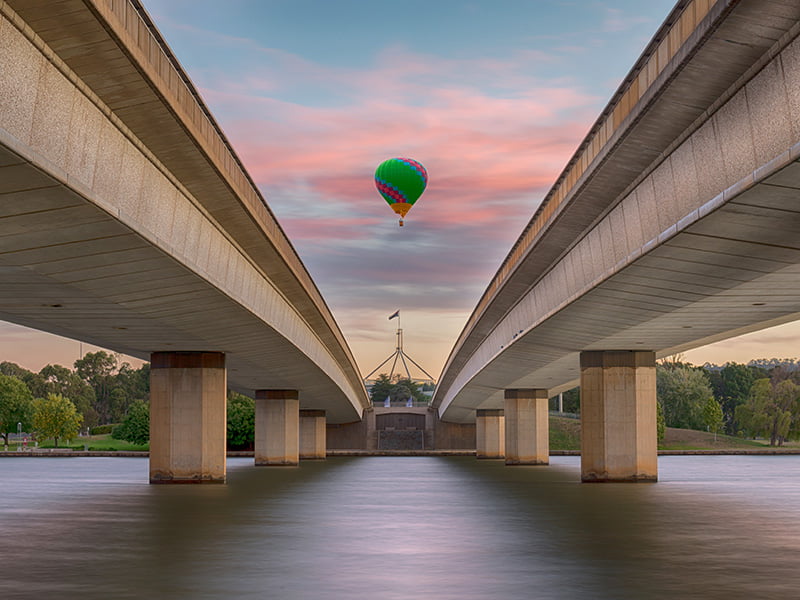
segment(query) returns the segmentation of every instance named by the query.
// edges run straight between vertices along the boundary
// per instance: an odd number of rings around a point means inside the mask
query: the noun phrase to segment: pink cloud
[[[447,211],[463,205],[493,205],[498,196],[541,197],[567,160],[587,126],[585,104],[575,92],[546,91],[542,98],[495,99],[452,90],[438,94],[429,105],[409,107],[369,98],[358,104],[335,108],[306,107],[213,92],[206,95],[244,117],[226,121],[227,130],[251,173],[272,200],[279,190],[302,185],[310,196],[309,207],[313,214],[314,197],[323,202],[350,201],[372,197],[380,201],[372,186],[373,168],[385,158],[398,155],[411,156],[423,162],[429,170],[430,183],[424,199],[427,203],[435,195]],[[575,106],[578,114],[559,124],[559,110]],[[267,120],[252,118],[253,105],[272,117]],[[536,208],[528,202],[527,213]]]
[[[290,217],[281,219],[282,226],[287,232],[292,242],[305,241],[317,242],[327,239],[336,239],[344,237],[351,240],[366,239],[370,236],[370,229],[381,221],[377,218],[356,218],[343,214],[342,216],[330,217],[322,219],[309,220],[304,218],[294,218]],[[330,249],[331,253],[336,253],[336,249]]]
[[[260,50],[261,64],[242,65],[247,75],[219,73],[205,80],[202,92],[338,318],[348,323],[353,314],[389,304],[417,310],[459,312],[466,318],[485,287],[596,116],[598,100],[563,81],[542,82],[535,78],[536,61],[549,58],[534,52],[502,60],[465,61],[417,55],[398,47],[380,53],[371,69],[330,69],[278,51]],[[404,229],[397,228],[397,217],[374,190],[374,167],[390,156],[410,156],[422,162],[429,171],[429,187],[407,217]],[[439,341],[443,355],[454,340]]]

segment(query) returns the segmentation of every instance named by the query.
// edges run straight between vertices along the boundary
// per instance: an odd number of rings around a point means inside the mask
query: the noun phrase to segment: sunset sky
[[[409,0],[401,3],[377,0],[144,0],[145,6],[222,127],[315,280],[348,341],[364,375],[394,351],[395,310],[400,309],[407,353],[436,377],[486,285],[597,116],[673,6],[673,0]],[[396,216],[373,188],[373,171],[381,161],[394,156],[409,156],[426,165],[429,187],[399,229]],[[79,354],[79,343],[0,323],[0,358],[37,370],[51,361],[71,365]],[[686,358],[697,364],[764,357],[796,356],[800,327],[797,323],[686,353]]]

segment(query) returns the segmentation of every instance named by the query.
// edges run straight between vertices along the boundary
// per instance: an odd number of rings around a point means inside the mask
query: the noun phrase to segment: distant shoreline
[[[35,451],[0,451],[0,457],[53,458],[108,457],[149,458],[149,452],[133,451],[88,451],[47,449]],[[776,456],[781,455],[800,455],[800,448],[765,448],[763,449],[731,449],[709,450],[705,449],[689,450],[659,450],[657,455],[662,456],[752,455]],[[328,450],[327,457],[395,456],[475,456],[475,450],[435,450],[417,451],[363,450],[356,449],[352,450]],[[549,456],[580,456],[580,450],[552,450]],[[226,454],[228,458],[254,457],[254,451],[231,451]],[[502,459],[485,459],[489,460],[504,460]]]

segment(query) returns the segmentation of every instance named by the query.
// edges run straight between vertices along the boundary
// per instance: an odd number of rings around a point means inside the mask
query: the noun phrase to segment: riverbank
[[[659,446],[658,455],[783,455],[800,454],[800,445],[796,442],[788,442],[784,447],[772,447],[764,440],[746,439],[694,430],[666,428],[664,441]],[[79,457],[83,456],[106,457],[148,457],[147,446],[130,449],[114,449],[113,445],[128,444],[105,436],[93,437],[84,441],[84,447],[101,446],[87,451],[80,447],[27,449],[23,451],[0,451],[0,456],[31,457]],[[580,420],[551,415],[549,420],[550,430],[550,456],[580,456]],[[327,450],[327,456],[475,456],[475,449],[423,450],[373,450],[351,449],[347,450]],[[253,451],[228,451],[228,457],[254,457]]]
[[[665,431],[664,440],[659,445],[659,454],[747,454],[751,451],[755,454],[792,454],[800,452],[800,446],[797,441],[786,442],[782,447],[770,446],[768,440],[756,440],[711,433],[703,431],[667,427]],[[551,455],[556,455],[554,451],[565,451],[580,454],[580,420],[551,415],[549,420],[550,430],[550,443]]]
[[[149,458],[149,452],[133,451],[89,451],[67,450],[45,450],[41,451],[10,451],[6,452],[0,451],[0,458],[22,457],[29,458],[75,458],[82,457]],[[800,448],[764,448],[710,449],[664,449],[658,450],[658,456],[703,455],[746,455],[750,456],[765,455],[800,455]],[[373,450],[352,449],[354,450],[327,450],[327,457],[400,456],[475,456],[475,450],[430,450],[408,451]],[[550,456],[580,456],[581,452],[577,450],[550,450]],[[240,451],[232,451],[227,453],[228,458],[254,458],[254,452]]]

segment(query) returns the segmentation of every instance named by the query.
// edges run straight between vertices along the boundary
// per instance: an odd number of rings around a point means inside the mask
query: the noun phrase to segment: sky
[[[397,321],[387,317],[400,309],[406,353],[437,378],[469,315],[505,256],[617,87],[674,5],[674,0],[506,0],[252,0],[142,0],[146,8],[237,152],[312,276],[342,330],[364,376],[394,352]],[[0,322],[0,358],[37,370],[50,361],[68,365],[94,347]],[[796,356],[799,322],[683,353],[694,364]],[[399,229],[396,216],[375,190],[372,176],[378,164],[389,157],[411,157],[426,166],[429,186]]]

